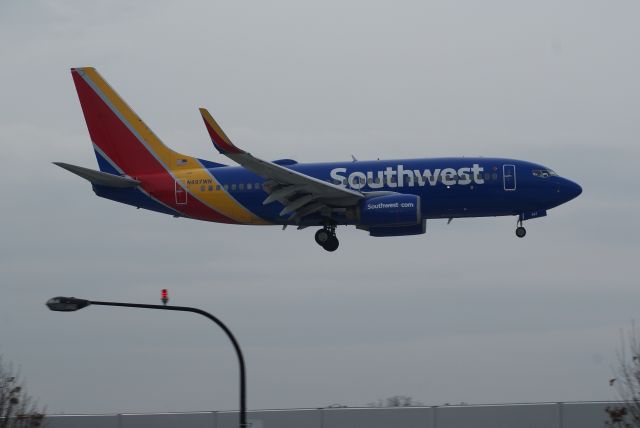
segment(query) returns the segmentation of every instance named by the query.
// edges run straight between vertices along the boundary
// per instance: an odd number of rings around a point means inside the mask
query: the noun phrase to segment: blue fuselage
[[[525,161],[499,158],[426,158],[416,159],[386,160],[303,164],[287,161],[282,162],[286,167],[318,179],[359,191],[371,196],[375,192],[390,192],[420,196],[422,219],[521,215],[524,219],[535,217],[540,213],[564,203],[578,196],[582,190],[578,184],[555,174],[552,170],[541,165]],[[264,190],[265,180],[241,167],[222,166],[205,160],[199,160],[220,185],[220,189],[204,184],[192,184],[188,190],[196,195],[200,192],[222,192],[231,197],[240,205],[264,221],[259,224],[289,224],[288,217],[279,215],[283,207],[280,203],[262,204],[268,195]],[[94,185],[95,192],[102,197],[138,207],[179,216],[185,215],[155,201],[153,197],[159,195],[152,192],[146,194],[136,189],[114,189]],[[358,224],[358,220],[346,215],[335,215],[334,220],[339,224]],[[321,214],[315,214],[305,218],[302,224],[313,225],[322,223]],[[157,191],[173,194],[173,187]]]
[[[422,218],[447,218],[516,215],[551,209],[570,200],[581,194],[581,188],[578,184],[557,175],[551,170],[541,165],[519,160],[496,158],[425,158],[415,159],[387,160],[300,164],[291,162],[287,167],[312,177],[363,192],[392,192],[417,195],[422,199]],[[227,192],[241,204],[255,214],[271,223],[286,224],[286,217],[279,216],[282,206],[278,203],[263,205],[266,194],[262,187],[263,179],[241,167],[210,167],[210,173],[227,188]],[[338,223],[353,223],[347,219],[342,219]],[[312,217],[307,220],[312,223],[316,220]]]

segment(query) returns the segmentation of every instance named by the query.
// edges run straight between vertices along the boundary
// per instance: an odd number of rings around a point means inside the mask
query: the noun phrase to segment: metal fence
[[[428,428],[603,428],[606,418],[605,407],[621,404],[613,402],[564,402],[557,403],[506,404],[394,408],[336,408],[314,409],[268,410],[250,412],[248,418],[252,428],[393,428],[405,427]],[[238,412],[196,412],[188,413],[126,414],[100,415],[50,415],[46,417],[45,428],[175,428],[234,428],[238,426]]]

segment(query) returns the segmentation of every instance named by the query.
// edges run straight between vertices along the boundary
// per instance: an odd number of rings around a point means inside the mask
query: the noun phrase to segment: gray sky
[[[237,334],[247,355],[250,408],[316,407],[336,403],[360,405],[395,394],[410,395],[426,404],[613,399],[608,383],[621,329],[638,316],[638,254],[640,201],[634,162],[640,156],[639,1],[462,1],[378,2],[374,1],[168,2],[0,1],[0,117],[2,221],[0,225],[0,353],[20,366],[30,389],[52,412],[171,411],[228,409],[237,407],[236,362],[226,338],[207,321],[186,315],[93,307],[74,314],[50,313],[42,304],[54,295],[156,303],[161,288],[169,288],[173,304],[200,306],[222,317]],[[477,155],[514,157],[542,163],[584,186],[583,196],[527,224],[529,234],[522,241],[514,237],[514,217],[429,222],[427,236],[376,239],[352,228],[340,230],[341,248],[329,255],[313,242],[313,230],[223,225],[172,218],[96,198],[86,182],[50,164],[61,160],[93,168],[96,164],[69,70],[72,66],[95,66],[168,145],[188,154],[226,163],[212,148],[196,108],[208,106],[233,140],[262,158],[325,161],[358,158]]]

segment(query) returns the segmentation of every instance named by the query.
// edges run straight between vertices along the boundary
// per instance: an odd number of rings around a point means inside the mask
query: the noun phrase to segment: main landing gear
[[[517,227],[515,233],[518,238],[522,238],[525,237],[526,233],[526,229],[522,226],[523,221],[521,216],[520,216],[517,223]]]
[[[339,243],[335,233],[335,225],[325,225],[322,229],[318,230],[315,235],[315,241],[327,251],[332,252],[338,249]]]

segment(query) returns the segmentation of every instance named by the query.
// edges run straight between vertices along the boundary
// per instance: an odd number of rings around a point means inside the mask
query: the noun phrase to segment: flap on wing
[[[141,182],[129,178],[115,175],[82,167],[60,162],[53,162],[54,164],[79,176],[87,180],[93,184],[109,187],[120,188],[132,188],[138,186]]]

